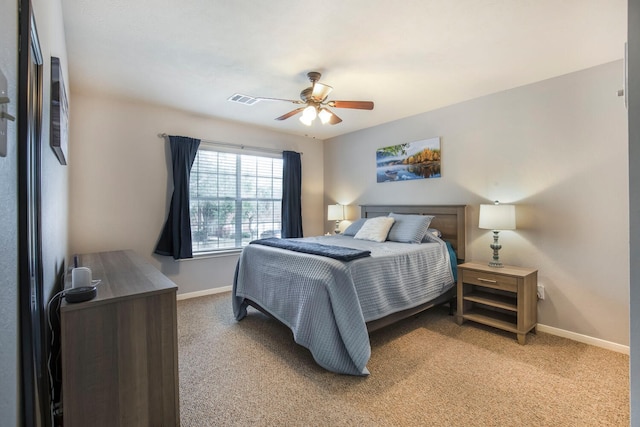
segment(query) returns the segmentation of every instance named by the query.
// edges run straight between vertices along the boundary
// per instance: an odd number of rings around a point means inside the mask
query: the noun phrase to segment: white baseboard
[[[566,338],[583,343],[599,347],[628,355],[630,354],[630,347],[628,346],[600,339],[557,328],[541,324],[537,324],[537,331]]]
[[[213,288],[201,291],[191,292],[189,293],[177,294],[176,300],[182,300],[194,298],[204,296],[217,294],[227,292],[231,292],[233,286],[224,286],[222,287]]]
[[[596,338],[565,330],[541,324],[537,324],[537,331],[538,331],[558,336],[609,350],[628,355],[630,354],[630,347],[628,346]],[[232,291],[232,286],[223,286],[200,291],[181,294],[177,294],[176,300],[184,300],[204,296],[217,294]]]

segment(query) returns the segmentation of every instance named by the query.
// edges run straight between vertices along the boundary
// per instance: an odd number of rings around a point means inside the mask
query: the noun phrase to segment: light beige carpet
[[[444,308],[437,308],[371,334],[372,355],[368,365],[371,375],[364,377],[343,376],[328,372],[316,365],[308,350],[294,343],[291,332],[284,326],[252,309],[248,317],[238,323],[233,318],[229,293],[178,301],[179,366],[181,422],[183,426],[415,426],[629,426],[628,356],[543,333],[529,334],[525,346],[518,345],[515,335],[469,323],[458,326]]]

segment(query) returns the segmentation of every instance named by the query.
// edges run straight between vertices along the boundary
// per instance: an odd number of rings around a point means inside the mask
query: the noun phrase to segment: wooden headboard
[[[392,212],[399,214],[410,214],[431,215],[435,216],[431,223],[430,228],[435,228],[441,231],[443,240],[450,242],[456,253],[459,263],[465,259],[466,249],[466,205],[361,205],[361,217],[366,218],[371,218],[379,216],[385,216]]]

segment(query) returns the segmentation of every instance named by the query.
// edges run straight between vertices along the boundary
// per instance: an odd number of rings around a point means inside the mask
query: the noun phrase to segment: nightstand
[[[456,320],[459,325],[468,320],[487,325],[517,334],[518,342],[523,345],[526,341],[526,335],[530,330],[534,332],[537,324],[537,269],[508,266],[497,268],[478,263],[469,262],[458,265],[457,300]]]

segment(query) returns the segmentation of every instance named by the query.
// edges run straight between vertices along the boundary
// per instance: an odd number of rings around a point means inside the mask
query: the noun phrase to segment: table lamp
[[[498,242],[498,235],[501,230],[513,230],[516,228],[515,205],[501,205],[497,200],[493,205],[487,204],[481,204],[479,215],[479,228],[484,229],[488,229],[493,231],[493,242],[490,246],[493,250],[493,260],[489,262],[489,266],[499,268],[503,267],[502,263],[499,259],[499,251],[502,247]]]
[[[335,220],[335,227],[334,234],[340,234],[339,226],[341,221],[345,219],[344,214],[344,206],[339,204],[329,205],[328,210],[327,219],[331,221],[331,220]]]

